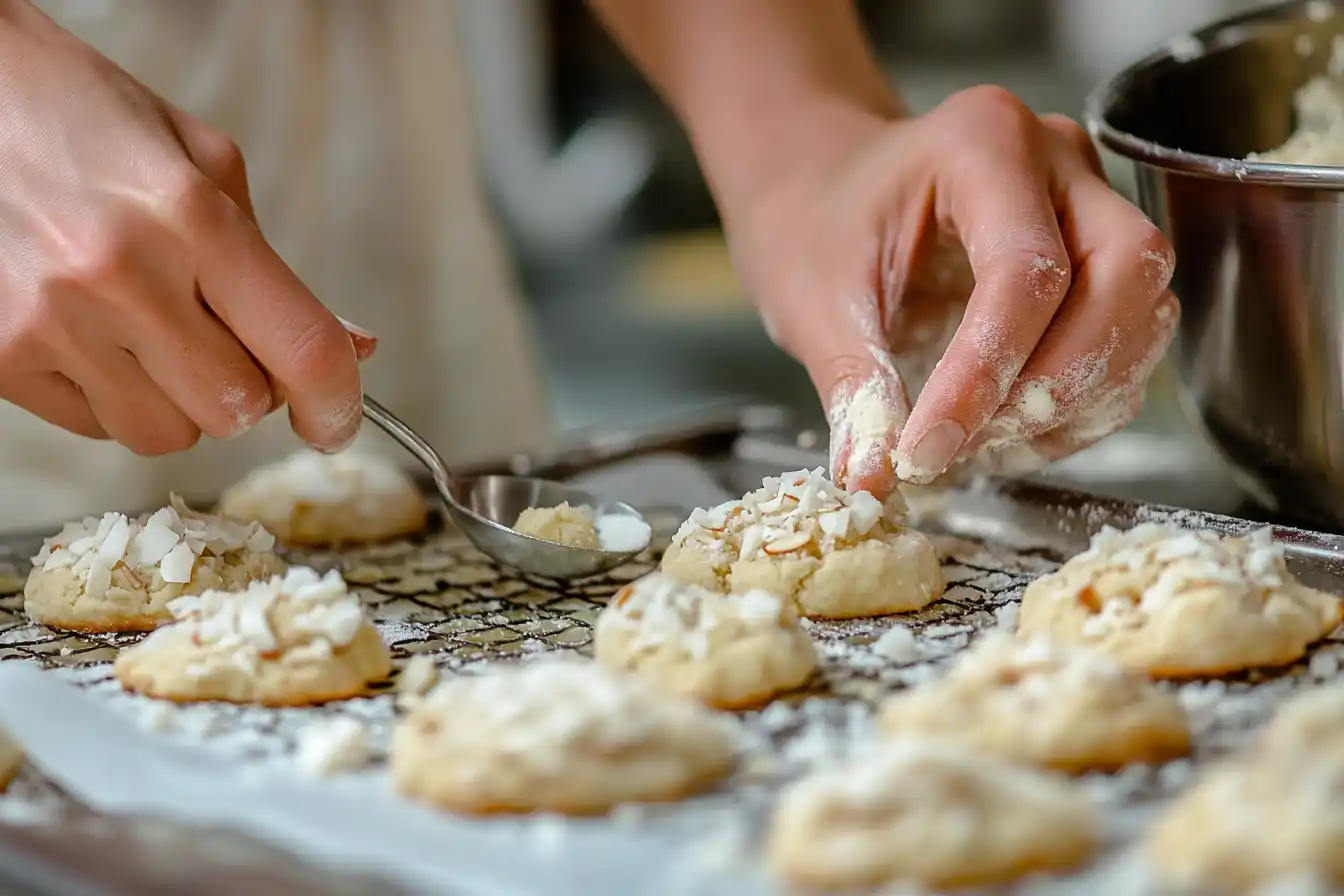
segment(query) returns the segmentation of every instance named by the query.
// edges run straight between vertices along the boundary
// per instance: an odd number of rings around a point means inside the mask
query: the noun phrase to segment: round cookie
[[[168,506],[138,519],[115,513],[67,524],[60,533],[44,540],[24,588],[25,610],[32,620],[61,629],[88,632],[148,631],[173,619],[167,605],[177,598],[210,590],[239,590],[251,582],[283,571],[285,564],[273,553],[274,537],[258,523],[244,524],[192,511],[174,494]]]
[[[394,730],[390,768],[396,788],[404,795],[451,811],[473,814],[543,811],[575,815],[602,813],[621,803],[672,801],[710,788],[734,769],[736,740],[731,717],[717,715],[688,699],[671,695],[636,677],[614,674],[595,664],[550,661],[449,680],[439,686]]]
[[[312,705],[364,694],[369,684],[386,678],[392,669],[390,652],[358,601],[335,570],[321,576],[306,567],[293,567],[282,576],[254,583],[243,593],[210,592],[173,601],[168,607],[177,621],[154,632],[135,645],[120,650],[113,671],[125,689],[153,697],[180,702],[220,701],[278,706]]]
[[[1124,532],[1106,528],[1095,536],[1089,549],[1025,589],[1017,630],[1026,637],[1045,636],[1056,642],[1089,646],[1155,678],[1213,676],[1250,668],[1283,666],[1299,659],[1309,645],[1328,634],[1342,620],[1340,599],[1300,584],[1286,567],[1283,550],[1266,527],[1243,537],[1221,537],[1212,532],[1184,530],[1170,525],[1146,523]]]
[[[419,533],[427,526],[429,503],[409,475],[395,463],[379,455],[351,450],[330,456],[306,450],[253,471],[223,493],[216,513],[241,521],[259,521],[285,543],[301,546],[334,546],[382,541]]]
[[[5,733],[0,730],[0,792],[3,792],[19,773],[24,761],[24,753],[21,747]]]
[[[1162,882],[1176,892],[1248,894],[1282,880],[1303,877],[1323,879],[1328,885],[1324,893],[1344,890],[1344,804],[1338,797],[1344,790],[1344,759],[1337,741],[1332,749],[1279,752],[1267,749],[1213,766],[1161,816],[1149,830],[1144,843],[1144,855]]]
[[[553,507],[529,507],[522,511],[513,527],[517,532],[547,541],[588,550],[600,550],[601,546],[595,518],[591,509],[585,506],[572,506],[565,502]]]
[[[1144,675],[1128,670],[1103,655],[1037,640],[1021,643],[1004,634],[991,634],[956,663],[943,678],[889,698],[879,717],[879,726],[890,734],[955,740],[1001,758],[1071,773],[1115,769],[1133,763],[1157,763],[1190,754],[1192,737],[1179,699],[1158,689]]]
[[[1256,739],[1256,752],[1283,757],[1303,752],[1333,751],[1344,760],[1344,684],[1332,684],[1306,691],[1291,698],[1278,710]]]
[[[849,618],[907,612],[923,608],[943,594],[944,580],[938,557],[931,543],[922,534],[903,525],[904,507],[894,500],[885,507],[866,492],[847,494],[826,480],[822,468],[766,479],[761,489],[711,509],[694,511],[677,533],[662,562],[662,571],[682,581],[720,592],[742,593],[756,589],[795,600],[801,615],[812,618]]]
[[[801,687],[815,671],[817,658],[810,636],[803,630],[793,603],[759,590],[729,596],[679,582],[663,574],[654,573],[623,587],[598,617],[594,635],[595,659],[614,671],[633,673],[668,691],[693,698],[719,709],[741,709],[760,705],[775,694]]]
[[[816,773],[795,783],[783,794],[772,821],[768,844],[769,861],[777,873],[791,884],[831,892],[875,887],[898,882],[940,890],[1005,884],[1031,873],[1070,870],[1089,860],[1100,844],[1100,820],[1091,800],[1067,779],[975,753],[955,743],[910,740],[890,743],[854,766]]]

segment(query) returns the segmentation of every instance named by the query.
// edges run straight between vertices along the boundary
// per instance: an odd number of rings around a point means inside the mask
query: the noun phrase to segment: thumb
[[[830,464],[833,481],[850,492],[866,490],[883,502],[897,490],[894,450],[911,407],[904,383],[888,349],[875,336],[881,329],[858,321],[846,321],[842,315],[832,328],[812,328],[797,352],[825,405],[830,429]]]

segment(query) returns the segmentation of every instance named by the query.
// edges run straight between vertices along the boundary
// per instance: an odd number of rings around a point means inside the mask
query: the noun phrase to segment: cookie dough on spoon
[[[552,507],[528,507],[520,513],[513,527],[516,532],[555,543],[586,550],[626,552],[643,550],[651,541],[651,527],[641,519],[623,514],[597,514],[587,505],[572,506],[566,501]]]

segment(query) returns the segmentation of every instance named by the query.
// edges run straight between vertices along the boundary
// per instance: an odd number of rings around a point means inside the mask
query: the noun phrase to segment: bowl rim
[[[1283,0],[1219,19],[1201,28],[1169,40],[1105,80],[1090,92],[1085,101],[1083,116],[1085,125],[1092,138],[1106,148],[1133,161],[1176,172],[1213,179],[1321,189],[1344,189],[1344,168],[1237,159],[1197,153],[1166,146],[1142,138],[1113,126],[1107,119],[1107,113],[1124,88],[1140,74],[1158,65],[1184,62],[1217,50],[1243,43],[1255,36],[1259,26],[1298,18],[1318,18],[1314,10],[1329,9],[1331,16],[1344,16],[1339,0]]]

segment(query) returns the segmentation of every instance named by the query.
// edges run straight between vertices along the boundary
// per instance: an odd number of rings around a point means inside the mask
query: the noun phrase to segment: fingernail
[[[362,337],[372,339],[376,342],[377,338],[374,334],[366,329],[343,318],[338,315],[337,318],[345,329],[353,336]]]
[[[968,438],[963,428],[953,420],[945,420],[932,427],[916,445],[910,453],[909,464],[914,475],[937,476],[944,472]]]
[[[351,333],[351,341],[354,348],[357,361],[361,362],[366,360],[374,354],[377,348],[378,340],[374,337],[361,336]]]

